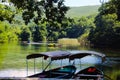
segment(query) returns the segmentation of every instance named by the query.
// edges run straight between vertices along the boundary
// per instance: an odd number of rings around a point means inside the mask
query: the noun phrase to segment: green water
[[[47,47],[46,44],[24,44],[14,43],[10,43],[8,44],[0,44],[0,71],[14,70],[15,68],[15,70],[26,69],[26,57],[28,54],[35,53],[50,51],[61,50],[92,50],[101,52],[105,54],[106,54],[107,58],[107,62],[106,62],[102,65],[103,71],[104,73],[114,80],[116,80],[119,75],[120,77],[120,61],[119,63],[120,57],[120,50],[118,49],[103,49],[105,48],[101,49],[96,49],[88,47],[84,47],[86,46],[82,47],[78,46],[79,47]],[[0,72],[0,76],[2,74],[4,74],[4,72]]]

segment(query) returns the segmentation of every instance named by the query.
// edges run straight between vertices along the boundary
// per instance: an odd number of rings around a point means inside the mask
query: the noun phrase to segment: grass
[[[59,44],[63,46],[79,46],[80,45],[77,39],[71,38],[63,38],[58,40],[58,44]]]

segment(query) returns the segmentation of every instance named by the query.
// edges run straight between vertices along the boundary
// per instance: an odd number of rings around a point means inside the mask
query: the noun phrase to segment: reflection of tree
[[[118,66],[120,66],[118,62],[118,65],[116,65],[114,64],[114,66],[112,66],[113,67],[105,70],[104,70],[104,74],[106,74],[107,75],[107,77],[105,76],[105,79],[107,78],[107,79],[111,79],[111,80],[119,80],[120,77],[120,70]],[[109,75],[111,75],[110,77]],[[108,77],[108,78],[107,77]]]
[[[7,46],[9,45],[7,44],[0,44],[0,69],[3,69],[5,65],[4,64],[4,60],[7,58],[5,58],[8,51],[8,48],[7,50],[8,47]]]
[[[45,43],[41,44],[31,44],[31,49],[35,51],[32,52],[47,52],[47,48]]]

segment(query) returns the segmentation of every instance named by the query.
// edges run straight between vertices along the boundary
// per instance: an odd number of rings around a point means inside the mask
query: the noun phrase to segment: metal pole
[[[62,65],[62,59],[61,61],[61,67]]]
[[[44,68],[43,56],[42,59],[42,72]]]
[[[28,60],[26,58],[26,65],[27,67],[26,66],[27,75],[28,77]]]
[[[36,71],[35,70],[36,66],[35,68],[35,58],[34,61],[34,75]]]
[[[44,67],[43,73],[45,71],[52,62],[51,60],[45,68]],[[49,68],[50,68],[50,67],[49,66]]]
[[[81,59],[79,59],[80,63],[80,70],[81,68]]]
[[[52,62],[50,57],[50,62],[51,64],[50,65],[52,65]],[[51,69],[51,66],[49,66],[49,71]],[[50,77],[53,76],[50,74]],[[51,73],[51,72],[50,72]]]

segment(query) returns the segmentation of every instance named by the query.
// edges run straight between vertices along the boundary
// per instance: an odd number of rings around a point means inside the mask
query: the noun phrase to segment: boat
[[[76,67],[73,65],[61,66],[57,68],[48,70],[45,70],[49,67],[47,66],[51,66],[49,65],[53,62],[52,61],[64,59],[69,58],[70,53],[66,51],[51,51],[53,52],[49,52],[41,53],[31,54],[26,57],[27,61],[27,72],[28,70],[28,60],[31,59],[42,58],[43,56],[44,60],[47,60],[49,57],[50,61],[49,64],[44,68],[42,72],[28,76],[28,78],[51,78],[64,79],[68,79],[72,78],[72,77],[76,71]]]
[[[103,80],[104,75],[102,71],[93,66],[91,66],[89,67],[84,69],[78,72],[74,75],[73,79],[84,79],[97,80]]]
[[[88,79],[93,80],[103,80],[104,76],[103,72],[95,67],[94,66],[90,66],[90,67],[84,69],[77,72],[73,77],[73,79],[80,79],[85,80],[83,79],[87,80],[85,79],[90,80]],[[106,58],[105,54],[100,53],[98,52],[92,51],[88,51],[84,50],[86,51],[82,50],[84,51],[76,51],[72,52],[74,51],[70,52],[72,53],[69,57],[70,62],[72,59],[74,61],[76,59],[80,59],[86,56],[93,55],[101,57],[103,63],[105,60],[105,56]]]
[[[34,77],[39,78],[51,78],[64,79],[68,79],[72,78],[72,77],[74,74],[76,70],[76,67],[71,65],[67,65],[69,66],[64,66],[50,70],[46,71],[44,71],[41,73],[35,74],[27,77],[32,78]]]
[[[93,51],[88,51],[84,50],[86,51],[56,51],[41,53],[31,54],[26,57],[27,61],[27,65],[28,63],[29,58],[30,59],[43,58],[45,60],[47,60],[49,57],[50,62],[48,64],[43,70],[42,72],[28,76],[28,78],[50,78],[65,79],[85,79],[83,78],[87,79],[86,78],[91,80],[91,78],[96,79],[100,77],[102,78],[103,76],[103,72],[98,69],[95,67],[94,66],[92,67],[87,68],[83,70],[81,70],[76,73],[76,68],[74,62],[75,59],[80,59],[86,56],[93,55],[98,56],[102,58],[102,61],[105,61],[105,57],[106,57],[104,54]],[[64,59],[69,59],[69,65],[65,66],[60,66],[60,67],[48,70],[46,70],[50,65],[52,62],[53,61],[57,60],[61,60]],[[27,66],[27,72],[28,70],[28,65]],[[74,61],[73,62],[73,63],[70,62]]]

